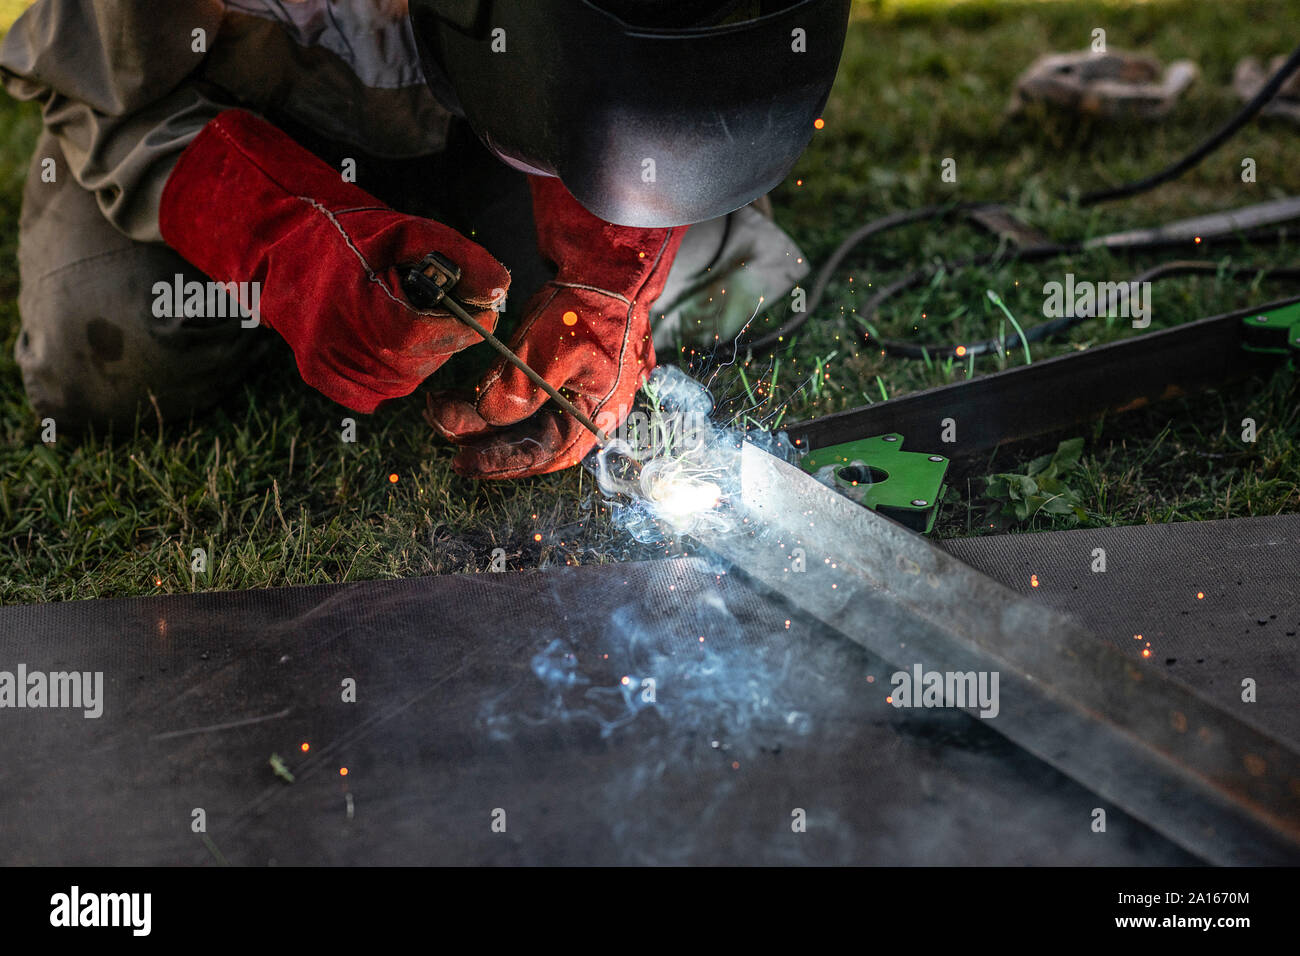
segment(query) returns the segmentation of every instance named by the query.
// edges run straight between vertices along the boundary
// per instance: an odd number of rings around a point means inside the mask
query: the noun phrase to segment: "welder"
[[[40,103],[44,125],[27,178],[19,235],[21,329],[15,352],[34,411],[64,424],[130,422],[145,400],[167,418],[186,416],[221,399],[267,346],[269,326],[289,344],[304,382],[362,414],[414,391],[452,356],[483,339],[439,303],[423,307],[403,282],[431,253],[457,270],[449,296],[488,331],[525,294],[510,347],[589,417],[624,415],[669,333],[688,334],[705,306],[725,330],[792,287],[806,268],[797,249],[763,211],[762,200],[786,176],[809,139],[837,68],[850,0],[170,0],[39,0],[13,25],[0,52],[0,76],[11,95]],[[463,475],[513,477],[568,468],[590,450],[595,437],[514,367],[498,361],[472,391],[429,390],[428,420],[461,448],[453,464]],[[174,278],[257,292],[254,323],[224,309],[153,308],[156,287],[171,289]]]

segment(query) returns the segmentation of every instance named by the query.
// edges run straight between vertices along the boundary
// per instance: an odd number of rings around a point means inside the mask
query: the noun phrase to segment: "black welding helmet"
[[[766,193],[785,178],[809,140],[831,88],[845,37],[850,0],[409,0],[410,16],[427,79],[437,96],[462,115],[494,154],[520,169],[558,176],[579,202],[600,218],[624,226],[658,227],[694,223],[724,215]]]

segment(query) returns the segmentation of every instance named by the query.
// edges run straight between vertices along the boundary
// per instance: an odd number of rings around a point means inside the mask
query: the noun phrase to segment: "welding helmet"
[[[427,81],[439,99],[465,119],[490,150],[507,163],[528,172],[558,176],[575,198],[594,215],[621,226],[662,227],[694,223],[724,215],[766,193],[786,177],[810,138],[835,76],[846,32],[850,0],[409,0],[409,14]]]

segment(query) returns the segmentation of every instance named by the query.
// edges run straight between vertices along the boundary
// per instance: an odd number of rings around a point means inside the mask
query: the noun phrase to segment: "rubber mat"
[[[1133,657],[1156,666],[1206,697],[1300,749],[1300,515],[1278,516],[959,539],[939,543],[948,552],[1011,588],[1071,615]],[[1252,681],[1254,702],[1243,701],[1244,681]]]
[[[728,577],[717,578],[695,561],[669,561],[613,567],[13,608],[0,613],[5,659],[38,670],[104,671],[106,703],[98,720],[73,711],[9,710],[0,747],[0,855],[7,863],[554,863],[878,863],[1184,862],[1182,854],[1116,810],[1104,836],[1088,830],[1096,798],[958,711],[899,711],[885,704],[888,670],[850,643],[814,632]],[[280,755],[293,782],[276,775],[267,762]],[[344,681],[355,681],[356,703],[344,702]]]
[[[1180,864],[1194,859],[959,710],[898,710],[885,703],[892,667],[695,559],[599,567],[0,608],[0,671],[103,673],[102,715],[90,719],[79,708],[0,709],[0,859],[7,863],[782,864]],[[1295,548],[1296,519],[1226,522],[1199,540],[1214,543],[1219,579],[1192,581],[1207,597],[1193,608],[1177,604],[1188,579],[1159,564],[1139,587],[1124,569],[1178,550],[1158,527],[948,542],[954,553],[1015,587],[1033,563],[1041,595],[1122,644],[1129,613],[1145,613],[1158,667],[1180,668],[1183,634],[1217,638],[1210,616],[1263,614],[1285,567],[1277,552]],[[1294,646],[1270,640],[1295,614],[1290,591],[1251,641],[1228,638],[1186,669],[1214,692],[1244,667],[1270,695],[1275,675],[1295,673]],[[1107,572],[1075,571],[1072,553],[1107,550]],[[1094,808],[1107,810],[1107,831],[1093,833]]]

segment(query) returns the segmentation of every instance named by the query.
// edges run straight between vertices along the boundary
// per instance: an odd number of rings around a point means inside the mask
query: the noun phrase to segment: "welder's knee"
[[[707,346],[734,338],[759,309],[771,308],[789,294],[810,269],[797,245],[771,218],[770,203],[763,198],[726,216],[691,226],[687,231],[663,289],[651,310],[655,348],[662,353],[676,341]]]
[[[155,286],[161,282],[172,286],[178,274],[185,280],[207,280],[166,246],[135,242],[114,229],[103,217],[92,196],[73,180],[56,141],[46,134],[39,142],[25,190],[19,231],[20,329],[14,353],[32,406],[40,418],[53,418],[59,426],[130,424],[141,406],[152,417],[152,396],[164,418],[182,417],[216,402],[271,338],[262,329],[242,327],[238,317],[208,320],[157,316],[156,299]],[[42,176],[44,158],[55,158],[54,182]]]

